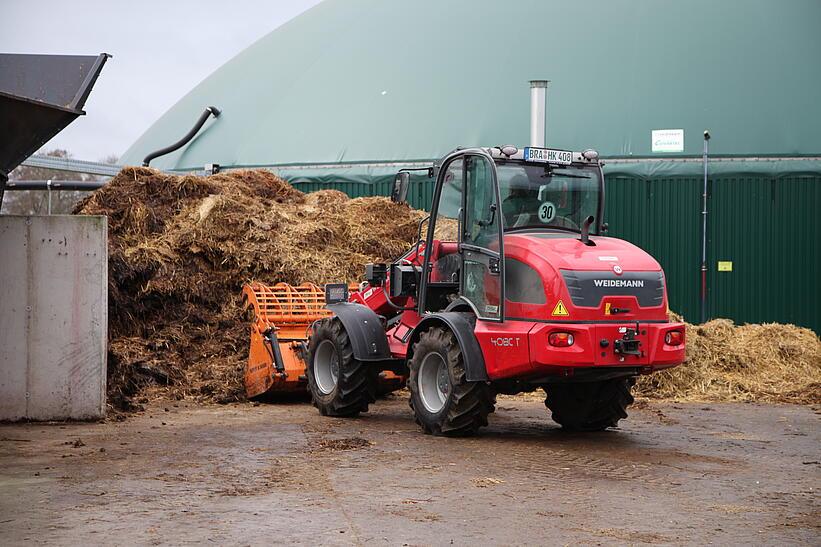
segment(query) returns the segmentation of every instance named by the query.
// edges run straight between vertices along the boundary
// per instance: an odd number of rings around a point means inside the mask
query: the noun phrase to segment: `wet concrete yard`
[[[821,446],[818,412],[808,407],[740,404],[640,403],[620,429],[598,434],[568,434],[555,427],[541,401],[501,397],[490,426],[473,439],[448,439],[421,434],[403,397],[395,396],[380,402],[359,419],[322,418],[309,404],[198,406],[161,401],[125,421],[100,424],[0,424],[0,544],[279,544],[570,544],[820,544]]]

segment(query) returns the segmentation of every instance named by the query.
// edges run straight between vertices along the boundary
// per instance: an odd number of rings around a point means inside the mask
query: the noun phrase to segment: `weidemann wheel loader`
[[[679,365],[685,357],[685,325],[669,321],[664,273],[655,259],[629,242],[603,235],[604,180],[598,154],[592,150],[577,152],[511,145],[487,148],[456,149],[428,171],[436,180],[430,216],[420,222],[418,243],[391,264],[367,264],[364,283],[351,292],[345,283],[325,286],[323,314],[311,323],[307,347],[293,348],[315,404],[324,416],[353,416],[366,411],[386,378],[406,378],[415,419],[426,433],[441,435],[470,435],[486,424],[498,393],[511,394],[543,388],[554,420],[568,430],[599,431],[616,425],[633,401],[630,391],[636,377]],[[401,200],[407,192],[410,175],[405,170],[397,175],[393,198]]]

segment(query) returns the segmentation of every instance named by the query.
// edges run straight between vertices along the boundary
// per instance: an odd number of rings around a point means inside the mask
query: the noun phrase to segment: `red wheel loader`
[[[312,322],[305,357],[307,382],[314,403],[323,415],[352,416],[367,411],[378,390],[380,373],[406,378],[414,417],[425,433],[440,435],[470,435],[486,424],[498,393],[511,394],[543,388],[553,419],[567,430],[599,431],[616,425],[633,401],[630,391],[636,377],[675,366],[684,361],[684,324],[669,322],[664,272],[648,253],[625,241],[603,235],[604,179],[596,151],[580,152],[509,146],[457,149],[428,170],[436,181],[430,216],[420,222],[418,242],[393,264],[369,264],[362,285],[349,294],[345,284],[325,286],[325,305],[328,315]],[[410,175],[405,170],[396,176],[394,196],[401,200],[407,191]]]

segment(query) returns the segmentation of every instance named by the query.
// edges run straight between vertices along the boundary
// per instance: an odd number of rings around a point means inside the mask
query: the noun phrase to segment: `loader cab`
[[[479,319],[500,322],[504,320],[505,294],[504,233],[523,231],[533,232],[581,233],[584,219],[592,216],[594,220],[589,230],[593,234],[601,233],[603,206],[603,178],[597,154],[591,151],[582,153],[526,148],[522,150],[509,146],[493,148],[474,148],[455,151],[444,158],[439,167],[425,242],[417,311],[421,315],[446,309],[470,309]]]

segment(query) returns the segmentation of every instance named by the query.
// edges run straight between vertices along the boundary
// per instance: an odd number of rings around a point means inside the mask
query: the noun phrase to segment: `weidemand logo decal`
[[[592,281],[596,287],[619,287],[644,288],[644,280],[616,279],[618,280],[610,279],[596,279]]]

